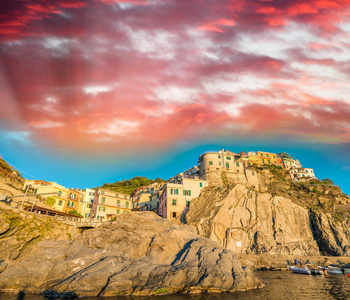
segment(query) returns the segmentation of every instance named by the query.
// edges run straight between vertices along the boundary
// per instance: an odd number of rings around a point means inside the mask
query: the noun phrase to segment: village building
[[[80,209],[82,216],[86,218],[90,216],[91,210],[93,205],[94,199],[95,190],[86,188],[82,193],[83,195],[82,200],[80,203]]]
[[[74,210],[80,214],[79,207],[79,202],[83,195],[81,192],[65,187],[54,182],[48,182],[41,180],[26,180],[24,184],[24,189],[32,192],[36,195],[40,195],[43,199],[47,199],[47,197],[51,196],[56,200],[52,207],[52,208],[65,213],[68,213]]]
[[[202,189],[208,186],[208,181],[203,179],[187,178],[183,176],[183,173],[181,173],[171,179],[166,183],[165,187],[160,196],[159,203],[159,215],[165,218],[172,219],[179,217],[182,213],[186,213],[190,205],[190,201],[195,198],[199,196]]]
[[[295,169],[303,168],[300,162],[300,161],[294,158],[289,154],[284,152],[280,153],[279,152],[279,157],[283,158],[282,159],[283,165],[286,170]]]
[[[165,182],[161,182],[157,183],[157,182],[144,187],[136,189],[131,195],[132,197],[132,208],[133,210],[144,211],[148,211],[152,210],[153,211],[156,207],[159,208],[159,196],[166,183]]]
[[[223,149],[217,152],[208,152],[200,156],[198,162],[199,170],[199,174],[200,178],[206,179],[207,177],[206,175],[212,171],[224,170],[228,172],[239,173],[243,173],[244,171],[243,166],[243,162],[241,158],[237,159],[237,154],[227,150]]]
[[[255,165],[258,165],[259,161],[257,153],[253,152],[248,152],[243,155],[242,156],[242,160],[245,167],[251,167]]]
[[[95,192],[93,205],[92,207],[90,216],[99,220],[107,221],[111,219],[112,217],[122,213],[127,213],[131,211],[131,199],[130,195],[125,194],[105,189],[97,189]]]
[[[281,166],[283,169],[283,163],[281,159],[279,158],[277,154],[268,152],[258,151],[257,150],[258,161],[258,165],[270,165]]]
[[[293,169],[289,171],[289,173],[292,179],[296,181],[307,181],[312,179],[316,179],[316,177],[312,168],[299,168],[297,169]]]

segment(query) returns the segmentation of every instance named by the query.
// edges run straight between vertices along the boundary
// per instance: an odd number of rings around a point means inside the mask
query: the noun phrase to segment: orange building
[[[258,160],[258,164],[261,165],[272,165],[281,166],[283,169],[283,164],[282,160],[277,154],[273,153],[265,152],[261,151],[257,151]]]

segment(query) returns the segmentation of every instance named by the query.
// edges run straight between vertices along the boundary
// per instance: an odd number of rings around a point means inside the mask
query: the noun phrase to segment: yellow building
[[[158,183],[153,183],[147,186],[145,186],[136,190],[131,194],[132,196],[132,206],[133,210],[150,211],[150,210],[154,211],[157,205],[158,208],[159,206],[159,196],[165,185],[165,182],[162,182]]]
[[[45,194],[40,196],[45,199],[50,196],[56,199],[53,208],[62,212],[67,213],[74,210],[80,213],[79,210],[79,203],[83,195],[82,193],[76,190],[70,189],[58,184],[54,182],[48,182],[41,180],[26,180],[24,184],[24,189],[27,189],[35,194]]]
[[[131,199],[130,195],[104,189],[98,189],[95,193],[93,206],[91,210],[91,216],[100,220],[106,221],[111,219],[112,217],[122,213],[126,213],[131,211]]]
[[[281,166],[283,167],[283,164],[281,165],[281,161],[278,156],[277,154],[273,153],[265,152],[261,151],[257,151],[258,163],[260,165],[272,165]]]
[[[249,152],[243,156],[242,157],[243,162],[246,167],[253,166],[255,165],[253,164],[259,164],[259,161],[257,153],[253,152]]]

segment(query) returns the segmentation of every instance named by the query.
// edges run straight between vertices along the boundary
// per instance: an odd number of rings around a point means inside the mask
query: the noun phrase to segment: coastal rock
[[[317,244],[314,239],[310,226],[308,210],[292,202],[290,199],[256,191],[244,185],[238,184],[232,188],[214,187],[210,187],[205,190],[200,197],[191,202],[191,206],[189,211],[186,216],[187,223],[196,226],[199,235],[210,238],[219,243],[223,247],[231,250],[236,253],[245,253],[253,251],[256,244],[258,247],[258,251],[275,254],[316,255],[319,253]]]
[[[0,289],[4,291],[21,291],[33,293],[42,293],[52,297],[66,295],[89,296],[110,296],[124,294],[145,295],[181,292],[216,291],[234,291],[250,289],[262,285],[249,270],[243,270],[239,261],[233,252],[222,248],[214,241],[198,236],[193,227],[185,225],[177,225],[150,212],[142,212],[119,215],[114,222],[106,222],[98,228],[85,231],[76,239],[68,241],[58,241],[48,240],[39,242],[29,253],[15,261],[9,262],[6,268],[0,275]]]
[[[314,212],[311,216],[311,220],[314,233],[316,241],[320,249],[320,251],[325,252],[331,255],[340,256],[350,256],[350,226],[349,221],[343,223],[335,221],[330,214],[325,214],[321,212]]]

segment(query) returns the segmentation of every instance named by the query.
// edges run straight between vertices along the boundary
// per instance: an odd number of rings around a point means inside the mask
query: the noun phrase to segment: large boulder
[[[85,231],[80,237],[70,241],[58,241],[48,240],[39,242],[36,247],[27,255],[15,261],[10,261],[7,267],[0,275],[0,290],[7,291],[21,291],[33,293],[43,293],[49,296],[58,296],[74,294],[78,296],[110,296],[123,294],[144,295],[181,292],[218,291],[235,291],[255,288],[262,285],[249,270],[243,270],[238,259],[232,251],[224,249],[215,242],[197,235],[193,227],[185,225],[177,225],[150,212],[142,212],[119,215],[114,222],[105,223],[98,228]]]

